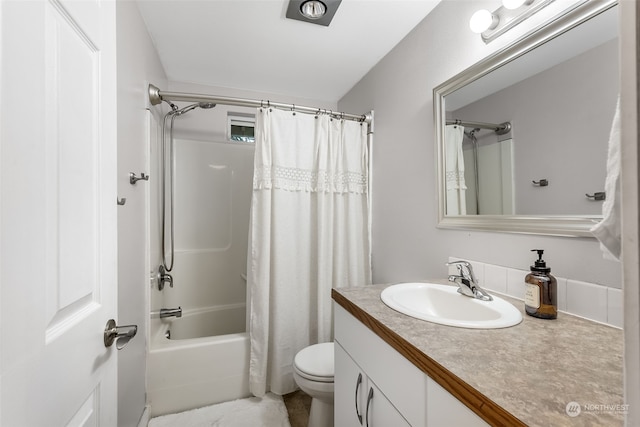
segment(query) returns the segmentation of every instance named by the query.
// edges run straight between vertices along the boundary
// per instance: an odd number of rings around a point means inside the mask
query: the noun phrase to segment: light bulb
[[[326,8],[325,4],[320,1],[316,0],[310,0],[303,3],[300,8],[302,15],[309,19],[315,20],[320,18],[326,14]]]
[[[496,27],[498,22],[498,17],[494,15],[489,11],[485,9],[482,9],[475,12],[471,17],[469,25],[471,30],[475,33],[483,33],[483,32]]]
[[[525,4],[526,0],[502,0],[502,5],[507,9],[513,10],[518,8]]]

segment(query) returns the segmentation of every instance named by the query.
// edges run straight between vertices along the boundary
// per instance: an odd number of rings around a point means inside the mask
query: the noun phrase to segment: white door
[[[117,425],[116,348],[103,345],[103,332],[108,319],[116,317],[116,109],[115,2],[107,0],[0,0],[0,368],[0,425],[7,426]]]

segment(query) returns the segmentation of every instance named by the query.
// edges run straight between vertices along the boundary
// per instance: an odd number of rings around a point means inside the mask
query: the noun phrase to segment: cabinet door
[[[427,384],[427,391],[428,395],[427,404],[427,425],[435,427],[462,426],[469,427],[489,427],[487,423],[433,380],[429,378]]]
[[[426,426],[426,375],[402,355],[383,340],[339,305],[334,305],[335,327],[335,341],[339,343],[349,356],[366,375],[370,379],[383,391],[385,396],[412,426],[417,427]],[[369,393],[367,388],[363,394]]]
[[[367,402],[365,406],[364,423],[364,427],[412,427],[408,423],[380,390],[376,386],[373,382],[369,380],[367,386]]]
[[[408,423],[380,390],[366,375],[337,341],[335,347],[334,407],[335,415],[335,425],[342,427],[411,427]]]
[[[342,427],[359,427],[364,426],[364,405],[366,402],[366,377],[364,373],[340,345],[336,341],[335,346],[334,398],[335,425]]]

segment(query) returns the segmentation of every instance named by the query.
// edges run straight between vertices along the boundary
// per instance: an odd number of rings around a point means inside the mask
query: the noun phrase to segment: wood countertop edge
[[[492,426],[503,426],[507,427],[526,426],[526,424],[445,368],[436,361],[427,355],[356,305],[336,290],[332,288],[332,298],[337,303],[418,368],[484,420]]]

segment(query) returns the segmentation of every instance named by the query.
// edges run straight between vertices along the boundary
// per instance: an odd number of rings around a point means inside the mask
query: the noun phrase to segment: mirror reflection
[[[556,38],[499,67],[445,95],[442,102],[446,124],[443,130],[444,180],[446,187],[446,216],[473,215],[510,215],[549,216],[564,215],[596,217],[602,213],[602,201],[589,196],[604,190],[608,138],[619,91],[617,9],[613,7]]]

